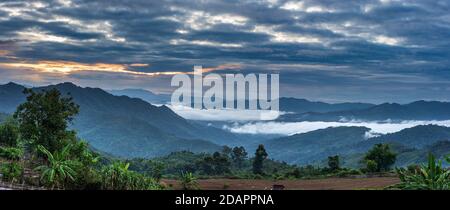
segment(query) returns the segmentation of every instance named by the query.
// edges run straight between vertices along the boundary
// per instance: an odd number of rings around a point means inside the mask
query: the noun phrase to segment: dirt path
[[[399,179],[395,177],[372,177],[370,178],[331,178],[307,180],[281,180],[277,181],[267,180],[257,180],[235,179],[212,179],[198,180],[201,189],[214,190],[228,189],[233,190],[258,190],[271,189],[274,184],[280,185],[284,185],[286,190],[341,190],[364,189],[380,189],[394,184],[399,183]],[[176,180],[162,180],[167,184],[171,184],[175,190],[181,187]]]

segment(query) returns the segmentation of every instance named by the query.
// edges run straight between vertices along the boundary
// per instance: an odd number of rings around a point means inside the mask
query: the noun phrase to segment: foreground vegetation
[[[129,164],[117,160],[108,164],[102,163],[100,155],[92,151],[87,143],[77,138],[74,131],[68,130],[68,126],[80,109],[69,97],[62,97],[56,89],[37,93],[28,89],[23,92],[28,95],[27,101],[19,106],[13,117],[9,119],[0,126],[0,155],[2,180],[12,183],[24,183],[28,185],[41,186],[51,189],[94,189],[117,190],[136,190],[159,189],[163,188],[154,179],[128,169]]]
[[[395,172],[390,169],[396,160],[396,155],[387,144],[377,144],[365,154],[361,161],[365,167],[360,169],[341,168],[341,161],[338,155],[328,157],[326,167],[292,165],[271,159],[262,144],[256,148],[254,155],[249,156],[244,147],[223,147],[222,151],[211,154],[201,153],[194,153],[186,151],[172,153],[167,156],[151,159],[141,159],[121,160],[93,151],[86,142],[77,138],[77,132],[67,129],[80,109],[69,97],[63,97],[56,89],[38,92],[27,89],[23,92],[27,95],[27,101],[19,106],[13,116],[0,125],[0,174],[3,181],[11,183],[17,183],[35,186],[42,186],[49,189],[90,189],[113,190],[152,190],[169,188],[160,183],[161,178],[178,179],[183,189],[199,189],[198,179],[209,178],[252,179],[261,179],[284,180],[335,177],[360,176],[367,174],[381,174]],[[430,154],[428,165],[407,167],[408,169],[394,169],[403,183],[390,187],[390,189],[449,189],[450,172],[442,166],[441,160],[436,162],[434,156]]]

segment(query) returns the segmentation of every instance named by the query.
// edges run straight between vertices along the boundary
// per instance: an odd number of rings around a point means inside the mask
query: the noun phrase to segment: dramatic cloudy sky
[[[30,85],[39,85],[69,81],[85,86],[95,86],[105,88],[142,88],[159,92],[170,92],[170,77],[177,73],[192,71],[193,65],[202,65],[209,71],[220,73],[238,72],[247,73],[280,73],[281,95],[328,101],[363,101],[376,102],[389,101],[406,102],[418,99],[450,100],[450,1],[424,1],[367,0],[355,1],[321,0],[299,1],[265,0],[237,1],[233,0],[213,1],[202,0],[196,1],[167,1],[135,0],[127,2],[119,0],[99,1],[83,0],[21,1],[0,0],[0,83],[12,81]]]

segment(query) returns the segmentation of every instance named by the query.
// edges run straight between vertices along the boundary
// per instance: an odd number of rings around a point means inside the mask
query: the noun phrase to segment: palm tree
[[[42,145],[38,145],[38,150],[44,154],[46,158],[47,164],[40,166],[35,169],[41,172],[41,180],[48,186],[52,188],[56,187],[60,188],[64,188],[65,184],[69,181],[75,181],[76,175],[77,177],[76,168],[81,164],[77,161],[69,159],[69,153],[71,146],[70,144],[64,147],[61,151],[55,151],[53,154],[44,147]]]

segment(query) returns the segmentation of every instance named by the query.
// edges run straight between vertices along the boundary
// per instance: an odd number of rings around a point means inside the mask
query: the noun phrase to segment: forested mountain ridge
[[[80,113],[76,116],[72,127],[77,130],[80,137],[88,141],[95,148],[115,155],[129,157],[150,157],[161,155],[180,150],[188,150],[196,152],[211,152],[220,149],[220,145],[212,143],[215,141],[219,142],[228,136],[232,139],[237,139],[231,134],[218,129],[211,129],[191,123],[176,114],[166,106],[154,106],[140,99],[123,96],[114,96],[98,88],[83,88],[70,83],[63,83],[56,85],[32,88],[36,91],[55,88],[65,95],[70,94],[76,104],[80,105]],[[0,106],[0,112],[11,114],[19,104],[25,101],[25,96],[22,92],[25,87],[12,83],[0,86],[0,98],[2,102]]]
[[[450,119],[450,102],[428,101],[420,100],[422,101],[416,101],[408,104],[388,103],[384,103],[379,105],[375,105],[367,108],[361,109],[346,110],[326,112],[317,112],[313,111],[304,113],[289,114],[278,119],[280,121],[348,121],[352,120],[365,121],[384,121],[388,120],[392,121],[415,120],[446,120]]]

